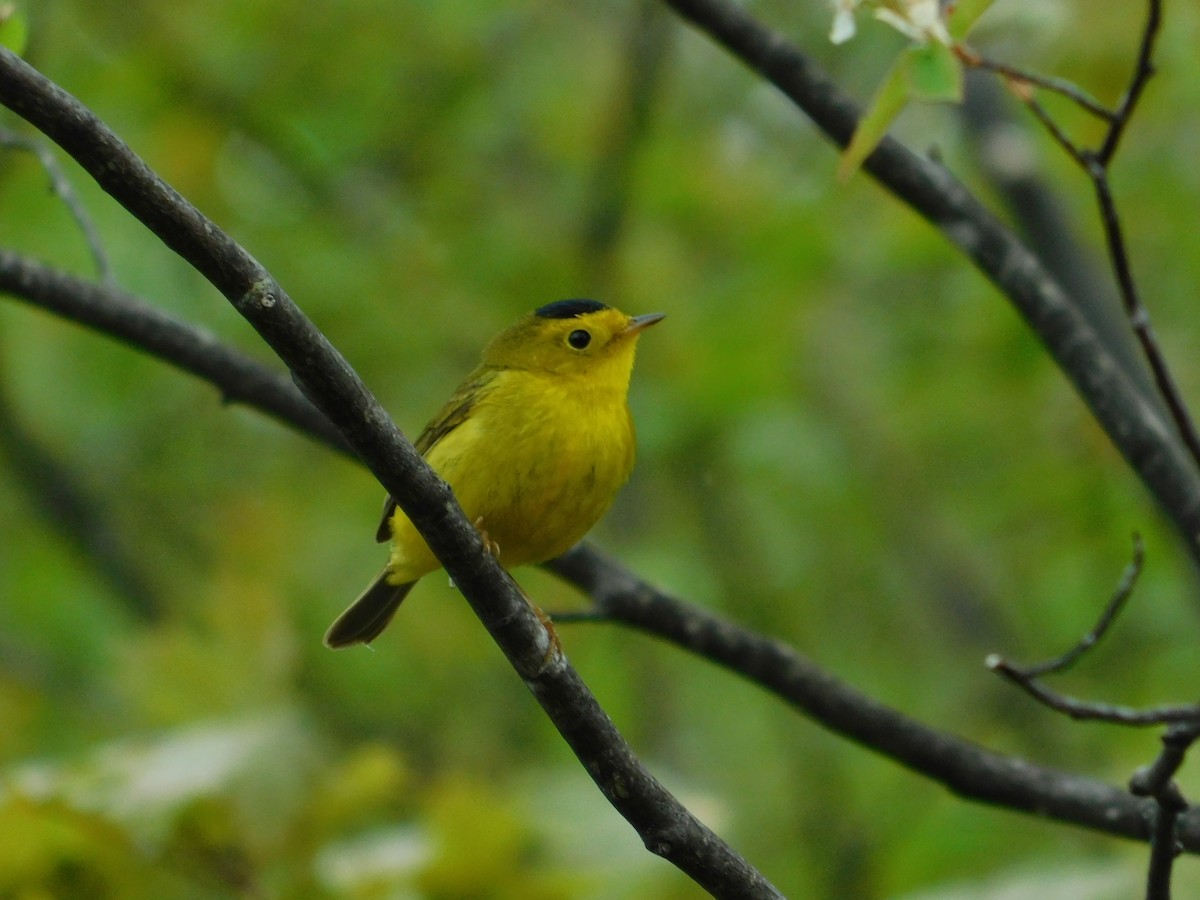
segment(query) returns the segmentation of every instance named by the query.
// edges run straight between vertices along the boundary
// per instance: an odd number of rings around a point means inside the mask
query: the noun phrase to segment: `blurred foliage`
[[[1134,528],[1148,536],[1149,570],[1111,641],[1063,685],[1076,694],[1137,704],[1193,695],[1198,598],[1192,569],[1145,494],[1011,309],[931,229],[864,179],[835,183],[836,155],[776,92],[651,3],[293,2],[43,0],[27,4],[27,58],[91,106],[163,175],[267,264],[413,434],[471,366],[484,341],[523,311],[560,296],[597,295],[632,312],[665,311],[671,317],[644,340],[631,400],[640,430],[639,469],[595,538],[655,583],[792,643],[882,702],[999,750],[1120,782],[1158,749],[1155,735],[1068,724],[1033,706],[982,668],[987,651],[1033,660],[1060,651],[1086,628],[1120,575]],[[383,560],[371,538],[381,492],[365,472],[138,353],[16,304],[0,304],[0,370],[8,424],[45,450],[92,505],[102,548],[137,565],[162,614],[146,623],[96,558],[42,512],[46,485],[0,454],[0,897],[696,897],[700,891],[641,845],[603,801],[444,578],[427,578],[374,652],[327,653],[319,635]],[[563,626],[565,649],[644,758],[685,801],[792,897],[1085,897],[1088,884],[1138,884],[1144,848],[963,802],[893,764],[827,734],[744,682],[653,641],[609,627]],[[1114,172],[1144,292],[1187,394],[1200,396],[1190,223],[1200,202],[1196,7],[1173,3],[1153,84]],[[1074,80],[1104,99],[1121,91],[1141,10],[1134,4],[997,2],[972,38],[995,57]],[[72,168],[120,284],[267,360],[267,353],[226,302]],[[87,275],[88,249],[33,158],[0,155],[0,243]],[[798,39],[860,97],[867,97],[901,46],[898,35],[864,22],[850,46],[829,45],[829,5],[761,2],[753,10]],[[911,108],[896,127],[919,150],[931,146],[986,197],[953,109]],[[1088,242],[1097,236],[1085,180],[1039,135],[1043,168]],[[524,571],[521,582],[545,609],[579,608],[580,597],[542,572]],[[1196,884],[1195,863],[1182,862],[1180,884]],[[1056,106],[1069,128],[1092,125]]]

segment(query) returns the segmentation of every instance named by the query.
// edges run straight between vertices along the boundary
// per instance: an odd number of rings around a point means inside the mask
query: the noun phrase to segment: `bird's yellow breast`
[[[608,384],[593,373],[586,379],[517,370],[495,371],[466,420],[429,449],[428,462],[450,485],[469,520],[478,522],[499,550],[501,564],[508,568],[549,559],[568,551],[602,517],[633,468],[635,443],[633,426],[625,398],[625,384]],[[400,584],[417,579],[440,565],[407,518],[399,510],[392,519],[393,543],[389,580]]]

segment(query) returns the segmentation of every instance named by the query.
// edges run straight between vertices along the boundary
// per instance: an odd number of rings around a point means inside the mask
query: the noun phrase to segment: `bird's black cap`
[[[567,299],[550,303],[535,310],[535,315],[542,318],[555,319],[569,319],[608,308],[605,304],[589,299]]]

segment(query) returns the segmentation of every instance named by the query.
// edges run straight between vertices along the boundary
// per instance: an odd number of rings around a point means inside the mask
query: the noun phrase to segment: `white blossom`
[[[875,16],[911,39],[921,43],[935,42],[947,45],[952,44],[952,39],[945,25],[943,18],[940,0],[903,0],[875,10]]]
[[[836,44],[844,43],[856,35],[855,13],[858,7],[864,4],[873,8],[875,17],[912,40],[921,43],[935,42],[948,45],[953,42],[944,22],[941,0],[832,0],[834,16],[829,39]]]
[[[834,17],[830,35],[831,42],[835,44],[841,44],[851,39],[856,34],[856,26],[854,13],[861,0],[833,0],[834,10]]]

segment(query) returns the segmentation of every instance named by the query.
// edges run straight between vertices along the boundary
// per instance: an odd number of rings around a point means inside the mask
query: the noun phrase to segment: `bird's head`
[[[488,367],[548,372],[566,377],[580,376],[613,381],[616,388],[627,386],[639,333],[665,317],[659,313],[631,317],[616,309],[589,299],[569,299],[548,304],[525,316],[494,339],[483,352],[483,364]]]

